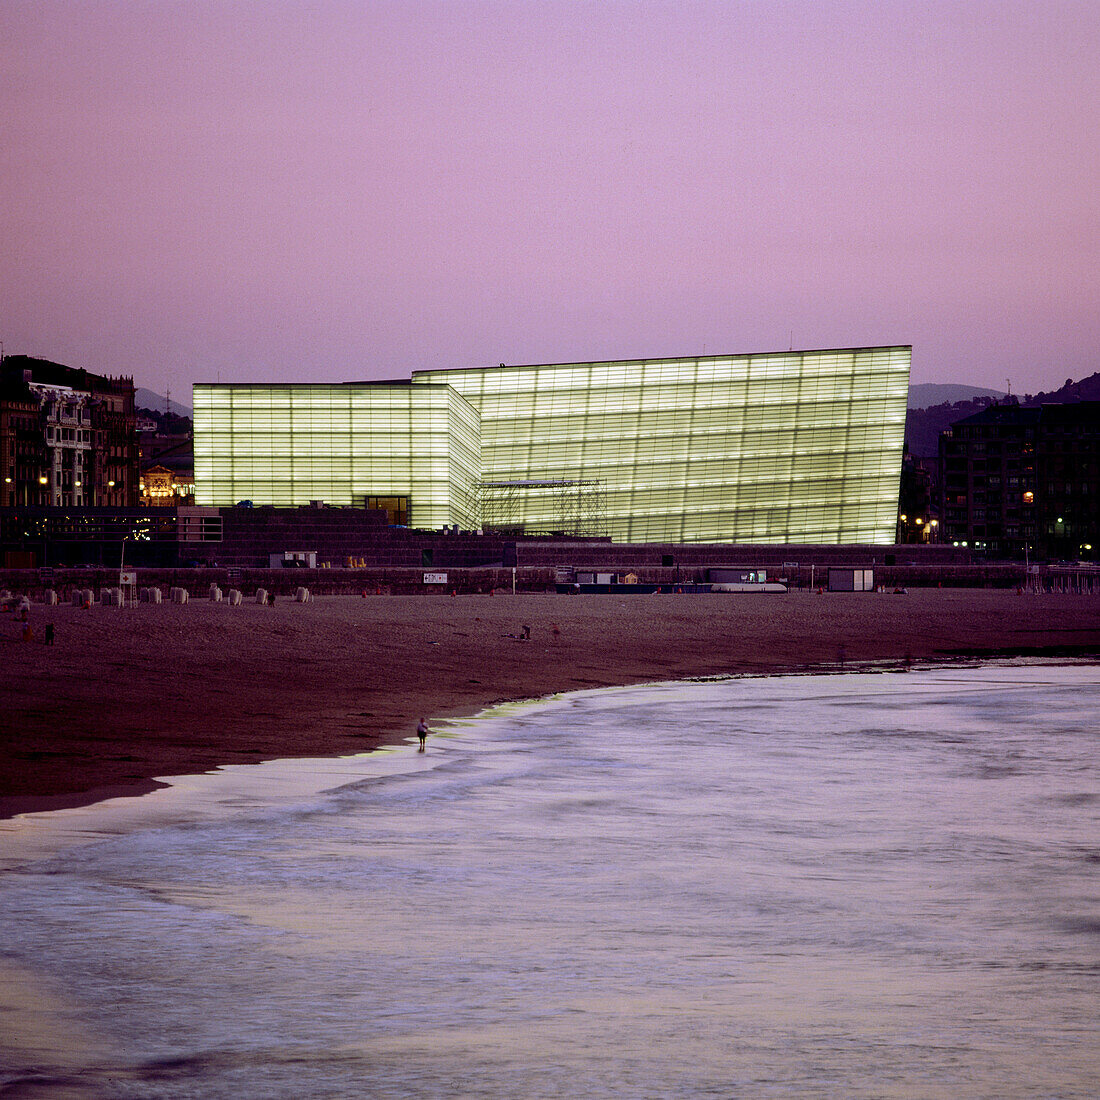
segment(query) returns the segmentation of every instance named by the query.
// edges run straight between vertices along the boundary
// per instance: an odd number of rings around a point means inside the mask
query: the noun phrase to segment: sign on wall
[[[423,576],[423,584],[438,584],[443,585],[447,584],[448,577],[447,573],[425,573]]]

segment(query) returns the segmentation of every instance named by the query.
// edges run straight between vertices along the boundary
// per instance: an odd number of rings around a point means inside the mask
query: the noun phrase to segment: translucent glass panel
[[[474,480],[479,476],[479,414],[447,385],[225,385],[194,385],[194,432],[196,503],[224,507],[246,499],[258,504],[293,506],[319,499],[331,504],[362,506],[368,496],[408,496],[411,526],[435,529],[449,523],[473,528]]]
[[[480,412],[482,478],[494,481],[599,478],[606,490],[607,532],[618,541],[888,543],[894,538],[911,348],[893,347],[684,359],[589,363],[417,372],[414,383],[449,383]],[[523,517],[527,530],[548,530],[555,524],[545,495],[531,491]]]
[[[258,504],[297,505],[313,499],[360,506],[368,496],[407,496],[414,527],[476,526],[474,481],[600,480],[607,530],[616,540],[782,542],[889,542],[893,540],[910,359],[908,346],[739,356],[417,372],[412,384],[200,386],[194,388],[196,497],[199,504],[228,505],[245,498]],[[528,531],[552,530],[560,520],[559,494],[532,488],[521,502],[521,519]]]

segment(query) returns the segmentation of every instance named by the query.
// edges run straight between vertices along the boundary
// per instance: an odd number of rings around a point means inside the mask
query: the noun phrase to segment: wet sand
[[[309,604],[229,605],[197,600],[185,605],[31,608],[34,642],[21,642],[21,623],[0,618],[0,816],[88,803],[114,795],[153,789],[156,777],[197,773],[219,766],[277,758],[351,753],[414,736],[417,720],[470,714],[496,702],[585,688],[697,676],[838,669],[869,661],[894,664],[999,655],[1100,657],[1100,596],[1020,595],[1013,590],[917,589],[905,595],[794,592],[786,595],[516,596],[322,597]],[[43,645],[45,623],[55,624],[56,644]],[[525,624],[532,628],[529,641],[517,638]]]

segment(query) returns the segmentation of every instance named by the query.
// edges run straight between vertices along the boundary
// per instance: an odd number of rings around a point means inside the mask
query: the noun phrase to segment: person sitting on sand
[[[422,753],[426,751],[426,738],[430,730],[425,718],[422,717],[418,723],[417,732],[419,740],[419,747],[418,752]]]

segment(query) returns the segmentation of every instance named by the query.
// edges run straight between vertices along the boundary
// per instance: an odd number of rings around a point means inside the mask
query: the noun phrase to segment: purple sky
[[[956,381],[1022,392],[1053,388],[1100,368],[1100,1],[892,2],[614,2],[375,2],[243,3],[4,0],[0,7],[0,336],[7,352],[39,355],[103,373],[133,373],[137,383],[189,402],[192,381],[329,381],[406,376],[417,368],[905,343],[914,344],[913,382]]]

